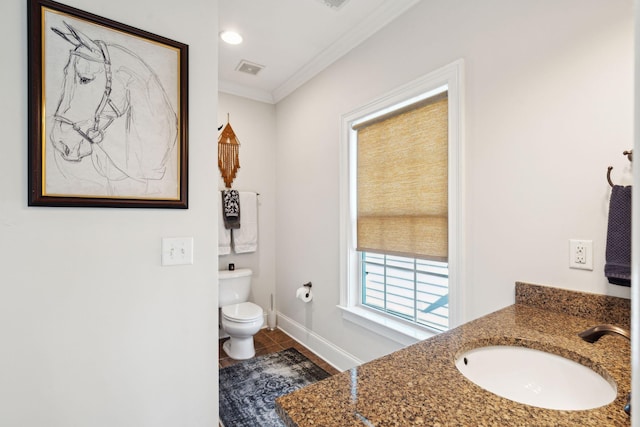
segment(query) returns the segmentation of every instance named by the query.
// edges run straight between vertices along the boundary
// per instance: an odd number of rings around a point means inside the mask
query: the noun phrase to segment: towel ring
[[[613,168],[614,167],[610,166],[608,167],[607,176],[607,180],[609,184],[613,189],[614,185],[611,179],[611,172]]]
[[[609,184],[613,189],[614,185],[611,179],[611,172],[613,168],[614,167],[610,166],[608,167],[607,176],[607,180]],[[626,155],[629,161],[633,161],[633,150],[625,150],[622,155]]]

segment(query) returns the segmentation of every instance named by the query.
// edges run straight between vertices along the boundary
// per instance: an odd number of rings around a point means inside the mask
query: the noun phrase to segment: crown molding
[[[252,88],[246,86],[223,80],[218,81],[218,91],[229,94],[247,98],[258,101],[271,104],[275,104],[273,96],[270,92],[264,90]]]
[[[273,102],[276,103],[280,101],[363,42],[401,15],[421,0],[395,0],[391,2],[386,2],[372,14],[342,37],[327,48],[290,77],[281,85],[274,90],[272,94]]]

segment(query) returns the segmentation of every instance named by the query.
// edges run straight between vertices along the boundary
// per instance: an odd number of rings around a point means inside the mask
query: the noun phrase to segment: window
[[[462,180],[461,89],[462,61],[457,61],[344,116],[342,120],[342,201],[341,300],[340,305],[346,318],[404,344],[409,344],[460,323],[463,317],[460,281],[461,262],[458,252],[461,246],[461,220]]]
[[[436,331],[444,331],[448,329],[448,296],[448,264],[444,262],[433,261],[389,255],[363,252],[361,256],[361,303],[365,306]]]

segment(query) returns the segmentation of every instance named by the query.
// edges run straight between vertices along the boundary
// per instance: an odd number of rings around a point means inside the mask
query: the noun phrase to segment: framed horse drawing
[[[29,0],[29,206],[187,208],[188,152],[187,129],[188,45],[49,0]]]

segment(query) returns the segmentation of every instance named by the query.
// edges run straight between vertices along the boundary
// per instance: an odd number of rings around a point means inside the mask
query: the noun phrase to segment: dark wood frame
[[[105,18],[49,0],[29,0],[28,21],[28,115],[29,136],[28,153],[28,206],[84,207],[179,208],[184,209],[188,208],[188,57],[188,45]],[[43,87],[44,71],[43,22],[45,9],[68,15],[72,18],[84,20],[110,30],[145,39],[155,44],[164,45],[179,52],[177,105],[180,110],[177,114],[179,126],[177,136],[178,173],[177,180],[179,198],[171,199],[138,198],[126,196],[114,198],[110,197],[74,195],[46,195],[43,183],[43,161],[43,147],[47,142]]]

